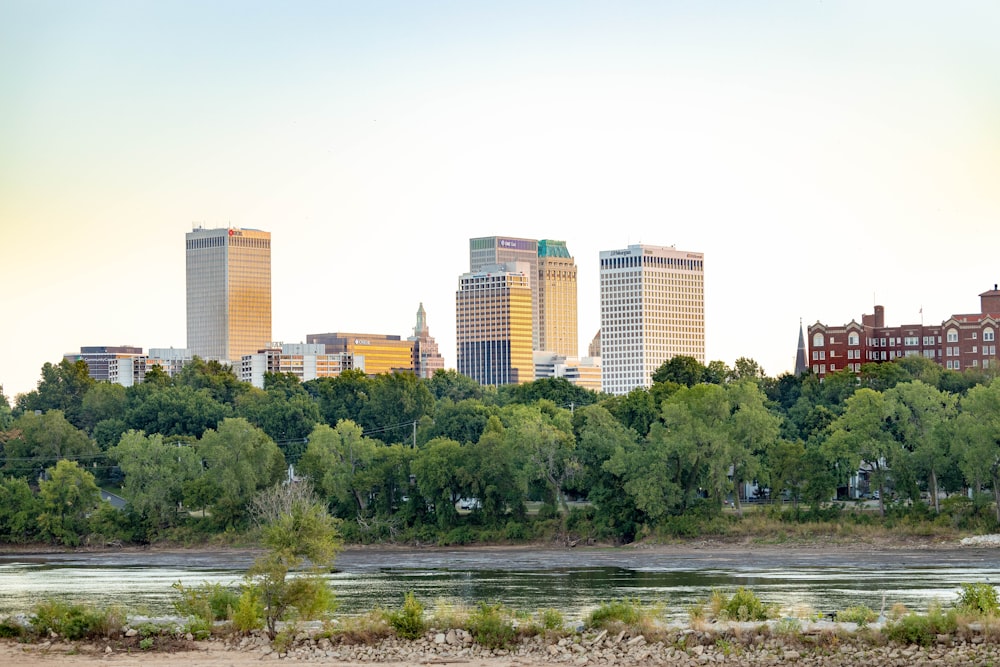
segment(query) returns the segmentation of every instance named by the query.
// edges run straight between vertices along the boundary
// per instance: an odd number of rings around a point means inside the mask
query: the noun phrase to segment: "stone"
[[[138,630],[137,630],[133,628],[129,628],[124,634],[125,637],[134,637],[138,635]]]
[[[696,645],[691,649],[694,654],[698,656],[702,655],[704,651],[704,646],[699,644],[700,645]]]
[[[109,654],[113,653],[113,649],[109,646],[111,645],[107,645],[104,651],[105,654]]]
[[[445,637],[445,642],[449,645],[454,645],[460,643],[457,633],[453,629],[448,631]]]
[[[435,634],[433,641],[434,644],[440,645],[445,643],[446,639],[446,635],[440,632]]]

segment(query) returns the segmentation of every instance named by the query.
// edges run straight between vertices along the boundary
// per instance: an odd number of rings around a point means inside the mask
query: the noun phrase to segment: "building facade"
[[[535,350],[550,352],[567,357],[576,357],[579,344],[577,322],[577,267],[564,241],[540,240],[538,244],[537,292],[538,296],[538,320],[535,326],[538,331],[538,344]]]
[[[465,274],[460,277],[456,300],[457,371],[485,385],[518,384],[533,381],[534,377],[532,350],[532,314],[531,267],[530,263],[514,262],[504,264],[486,265],[478,271]]]
[[[563,378],[577,386],[597,392],[601,392],[601,369],[599,357],[588,357],[580,358],[563,356],[543,351],[536,351],[533,356],[535,375],[536,380],[548,378]]]
[[[532,340],[532,350],[540,349],[539,330],[537,324],[540,320],[539,315],[539,283],[537,279],[539,258],[538,240],[533,239],[494,236],[470,239],[470,273],[481,272],[485,267],[517,263],[526,263],[531,293]]]
[[[403,340],[397,335],[391,335],[335,332],[337,333],[307,334],[306,343],[325,345],[325,354],[330,355],[350,354],[354,369],[363,371],[367,375],[371,376],[388,373],[413,371],[413,341]]]
[[[144,359],[143,348],[130,346],[85,346],[80,348],[80,353],[66,353],[63,358],[73,363],[80,360],[87,363],[89,376],[96,381],[112,381],[129,386],[133,385],[132,376],[133,360]],[[119,360],[127,362],[122,365]]]
[[[880,305],[875,306],[872,314],[863,315],[861,323],[854,321],[842,326],[827,325],[818,321],[808,327],[809,358],[810,370],[822,379],[831,373],[846,370],[859,374],[864,363],[880,363],[911,356],[920,356],[933,361],[946,369],[960,371],[994,366],[997,362],[996,338],[1000,329],[1000,290],[995,288],[981,294],[981,313],[954,315],[938,325],[912,324],[888,327],[885,323],[885,308]]]
[[[352,358],[348,353],[327,354],[325,344],[289,344],[275,343],[270,346],[254,354],[242,356],[237,375],[241,381],[249,383],[258,388],[264,388],[264,376],[268,373],[292,374],[302,382],[324,377],[335,377],[352,367]]]
[[[702,253],[678,250],[672,246],[631,245],[624,249],[600,252],[601,349],[602,387],[604,392],[616,395],[626,394],[634,388],[651,386],[653,372],[666,361],[677,355],[690,356],[705,364],[704,257]]]
[[[437,370],[444,370],[444,359],[440,353],[435,339],[429,335],[429,329],[427,323],[426,314],[422,302],[418,308],[414,335],[408,339],[413,345],[413,356],[412,363],[415,374],[420,378],[425,379],[431,378]]]
[[[187,346],[191,353],[202,358],[227,362],[238,361],[245,355],[266,347],[271,338],[271,241],[269,232],[251,229],[229,228],[207,229],[199,227],[186,234],[187,332]]]

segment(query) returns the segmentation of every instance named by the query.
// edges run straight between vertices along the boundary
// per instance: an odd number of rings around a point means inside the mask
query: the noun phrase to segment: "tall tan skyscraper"
[[[577,267],[564,241],[540,240],[538,244],[538,267],[537,271],[538,317],[535,327],[538,331],[538,343],[537,350],[551,352],[568,357],[576,357],[578,349],[577,308]]]
[[[187,346],[191,354],[204,358],[239,364],[242,355],[256,353],[271,341],[271,241],[269,232],[251,229],[229,228],[207,229],[199,227],[186,234],[187,336]]]
[[[470,239],[470,272],[475,273],[490,265],[499,265],[517,262],[528,264],[529,287],[531,291],[532,343],[532,350],[541,349],[539,339],[540,333],[537,325],[539,319],[538,264],[538,240],[530,239],[494,236]]]
[[[529,264],[514,262],[498,265],[486,265],[476,272],[461,275],[456,298],[457,371],[485,385],[519,384],[534,381],[534,369],[532,353],[532,332],[531,297]]]
[[[602,387],[604,392],[617,395],[625,394],[635,388],[652,386],[651,376],[664,362],[677,355],[690,356],[705,364],[704,263],[703,253],[683,251],[670,247],[632,245],[625,249],[600,252],[601,347]]]

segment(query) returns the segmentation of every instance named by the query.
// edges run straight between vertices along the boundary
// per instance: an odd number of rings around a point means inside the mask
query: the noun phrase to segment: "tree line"
[[[624,543],[688,517],[716,517],[728,502],[741,515],[744,489],[820,512],[861,468],[867,475],[880,513],[901,505],[915,512],[939,513],[942,496],[970,491],[980,508],[1000,490],[1000,386],[989,370],[959,374],[917,357],[863,366],[861,374],[834,373],[821,382],[812,374],[769,376],[751,359],[704,364],[680,355],[660,366],[651,385],[620,396],[599,395],[558,378],[488,389],[453,371],[440,371],[425,381],[408,372],[367,377],[358,370],[301,383],[290,375],[268,374],[262,390],[238,381],[230,367],[197,359],[173,379],[155,367],[141,384],[129,387],[91,380],[83,361],[44,365],[37,388],[11,403],[0,393],[0,444],[3,456],[0,489],[0,540],[11,542],[151,541],[246,529],[253,496],[283,479],[308,479],[328,505],[348,540],[462,543],[478,540],[526,540],[558,532]],[[100,501],[100,488],[114,491],[128,501],[121,512]],[[991,519],[1000,525],[1000,503]]]

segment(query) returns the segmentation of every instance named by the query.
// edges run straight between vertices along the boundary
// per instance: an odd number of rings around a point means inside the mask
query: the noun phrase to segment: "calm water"
[[[677,553],[629,549],[557,549],[391,550],[347,550],[337,560],[338,572],[329,575],[343,613],[359,613],[378,605],[396,607],[406,591],[413,591],[430,606],[436,600],[468,604],[485,599],[528,610],[553,607],[572,618],[580,617],[601,601],[625,597],[665,603],[672,616],[684,619],[688,605],[706,598],[713,588],[728,590],[744,585],[788,612],[800,606],[828,612],[862,603],[879,610],[884,595],[887,607],[898,601],[921,611],[932,601],[953,602],[961,582],[1000,581],[1000,549],[959,549],[944,551],[829,553],[818,550],[774,550],[747,552],[730,549]],[[0,615],[26,611],[39,599],[56,598],[99,604],[120,603],[135,613],[171,615],[177,580],[189,586],[211,581],[236,586],[253,555],[238,553],[138,553],[0,555]]]

